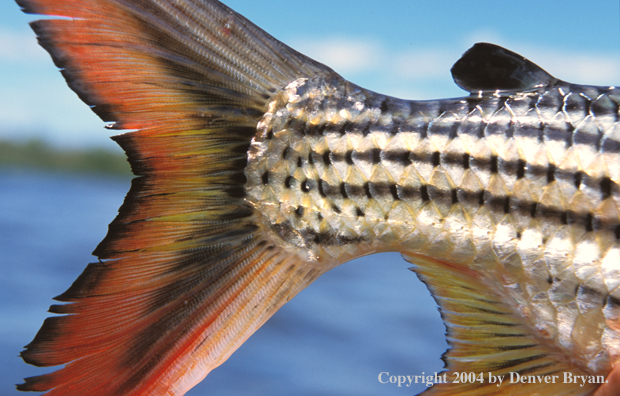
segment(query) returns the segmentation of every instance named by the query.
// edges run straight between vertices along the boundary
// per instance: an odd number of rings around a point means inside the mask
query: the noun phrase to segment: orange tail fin
[[[113,122],[111,128],[136,130],[114,137],[127,153],[136,178],[107,235],[94,252],[100,261],[89,265],[72,286],[56,300],[68,303],[51,307],[50,312],[63,315],[49,318],[21,356],[26,362],[41,366],[66,365],[53,373],[26,379],[20,390],[49,391],[48,395],[182,395],[222,362],[284,303],[321,274],[271,241],[244,196],[246,153],[258,121],[273,93],[300,77],[332,72],[327,68],[290,49],[217,1],[181,0],[17,0],[25,12],[63,17],[35,21],[31,25],[74,91],[105,121]]]

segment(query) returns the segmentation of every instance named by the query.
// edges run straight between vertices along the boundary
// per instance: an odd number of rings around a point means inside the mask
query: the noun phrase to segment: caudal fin
[[[332,72],[328,68],[290,49],[217,1],[183,0],[17,0],[26,12],[63,17],[35,21],[31,25],[72,88],[111,128],[136,130],[114,137],[127,153],[134,172],[137,176],[106,237],[93,253],[101,260],[89,265],[69,289],[55,299],[68,304],[52,305],[50,312],[62,315],[48,318],[21,356],[26,362],[40,366],[66,365],[53,373],[25,379],[19,390],[49,391],[48,395],[182,395],[223,361],[290,298],[321,274],[272,243],[252,207],[244,199],[246,153],[257,124],[272,94],[297,78]]]

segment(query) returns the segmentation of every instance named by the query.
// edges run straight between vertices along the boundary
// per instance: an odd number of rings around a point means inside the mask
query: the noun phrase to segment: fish
[[[117,135],[112,138],[125,150],[135,177],[119,213],[93,254],[97,257],[49,310],[53,313],[20,356],[33,366],[65,366],[51,373],[25,379],[18,389],[56,395],[183,395],[222,363],[283,305],[326,272],[351,259],[380,252],[400,252],[435,298],[446,326],[445,381],[434,384],[424,395],[548,394],[583,395],[594,393],[620,358],[620,217],[619,212],[620,88],[577,85],[557,79],[521,55],[489,43],[474,44],[451,69],[455,82],[470,96],[438,100],[402,100],[359,87],[322,64],[290,48],[216,0],[26,0],[16,0],[25,12],[49,17],[31,23],[41,45],[49,52],[70,87]],[[471,380],[455,381],[460,373],[472,374]]]

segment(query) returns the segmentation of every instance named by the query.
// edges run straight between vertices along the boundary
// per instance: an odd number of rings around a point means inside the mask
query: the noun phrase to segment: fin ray
[[[129,395],[182,394],[222,362],[281,306],[323,272],[274,241],[244,197],[246,153],[270,96],[297,78],[332,73],[330,69],[290,49],[217,1],[84,0],[78,7],[70,0],[17,0],[26,12],[65,17],[35,21],[31,25],[74,91],[104,120],[114,122],[113,129],[135,129],[114,138],[127,153],[133,171],[137,176],[106,237],[93,252],[101,260],[89,266],[49,311],[63,316],[50,317],[22,354],[24,361],[39,366],[66,365],[55,372],[27,379],[18,389],[48,391],[47,395]]]
[[[436,384],[422,394],[429,395],[529,395],[536,393],[562,395],[578,395],[587,394],[597,388],[600,384],[587,384],[581,388],[580,384],[563,383],[563,373],[568,372],[582,376],[587,374],[568,363],[555,351],[539,342],[512,311],[503,298],[484,285],[483,281],[467,270],[458,272],[453,264],[415,255],[404,254],[405,259],[415,265],[414,271],[428,287],[439,306],[447,331],[446,337],[450,347],[443,357],[446,366],[448,378],[454,378],[454,373],[475,373],[477,377],[483,374],[483,382],[461,383],[452,382]],[[558,375],[557,383],[510,383],[511,373],[516,379],[516,375],[539,377]],[[490,382],[491,376],[504,376],[502,385]]]

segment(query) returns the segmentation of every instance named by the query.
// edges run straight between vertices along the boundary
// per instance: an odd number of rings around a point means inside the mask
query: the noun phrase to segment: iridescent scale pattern
[[[507,298],[540,340],[552,345],[585,370],[594,373],[607,370],[620,356],[614,345],[620,345],[620,210],[620,128],[619,117],[620,89],[579,86],[562,83],[544,90],[514,93],[486,93],[457,99],[434,101],[407,101],[373,93],[334,76],[299,79],[274,96],[253,140],[246,170],[248,200],[264,215],[282,245],[314,257],[316,261],[339,262],[343,259],[379,251],[399,251],[441,259],[478,271]]]

